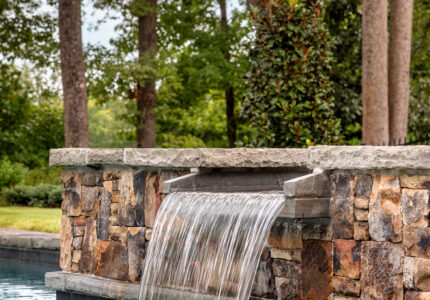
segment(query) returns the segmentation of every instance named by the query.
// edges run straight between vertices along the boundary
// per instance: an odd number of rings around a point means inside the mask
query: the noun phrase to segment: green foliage
[[[62,167],[41,167],[39,168],[35,168],[28,171],[20,182],[20,184],[25,185],[35,186],[41,184],[60,185],[61,181],[61,177]]]
[[[29,170],[22,165],[22,164],[10,162],[8,159],[4,159],[0,161],[0,191],[4,188],[10,187],[19,183],[24,177],[28,171]]]
[[[251,69],[245,78],[248,89],[243,103],[242,115],[251,125],[256,127],[258,133],[255,138],[249,139],[252,146],[278,147],[301,147],[314,144],[334,144],[340,142],[340,122],[333,114],[332,84],[328,76],[333,59],[331,39],[321,17],[321,2],[313,0],[301,1],[296,5],[292,5],[289,1],[280,1],[269,7],[271,2],[267,1],[267,7],[262,12],[255,9],[253,13],[256,30],[256,40],[250,54]]]
[[[42,184],[37,186],[18,185],[14,187],[4,189],[3,193],[3,197],[6,202],[10,205],[24,205],[36,207],[60,207],[62,199],[62,193],[61,186],[55,185]]]

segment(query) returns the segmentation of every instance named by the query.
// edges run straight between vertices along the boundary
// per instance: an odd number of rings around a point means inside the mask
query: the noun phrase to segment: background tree
[[[363,121],[362,132],[363,142],[367,145],[388,144],[389,140],[389,125],[388,102],[388,72],[387,70],[388,56],[387,10],[388,12],[387,0],[363,0],[363,7],[362,28],[363,32],[362,45],[362,91],[363,113]]]
[[[60,56],[61,60],[63,94],[64,118],[65,142],[65,147],[89,147],[87,96],[84,56],[82,45],[81,20],[81,0],[60,0],[58,9],[59,13]]]
[[[256,138],[251,139],[250,144],[254,146],[277,147],[301,147],[314,144],[332,144],[340,141],[340,121],[333,116],[333,99],[330,95],[331,91],[331,82],[328,77],[330,65],[333,60],[331,50],[332,46],[328,32],[322,20],[321,13],[322,9],[321,2],[314,0],[297,2],[280,1],[278,2],[266,1],[262,4],[266,12],[262,13],[254,7],[252,14],[255,22],[256,38],[255,43],[250,53],[251,69],[245,78],[248,89],[242,105],[242,116],[248,120],[250,126],[255,126],[258,132]]]

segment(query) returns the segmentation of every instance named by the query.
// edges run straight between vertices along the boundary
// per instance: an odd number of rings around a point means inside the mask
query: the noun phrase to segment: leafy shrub
[[[60,207],[62,198],[62,193],[61,186],[55,185],[42,184],[37,186],[18,185],[14,187],[5,189],[3,192],[3,197],[6,202],[10,205],[25,205],[37,207]]]
[[[260,3],[261,7],[253,9],[253,13],[256,35],[254,46],[250,51],[250,71],[246,76],[247,92],[242,104],[241,116],[257,129],[257,136],[250,141],[250,145],[255,146],[278,147],[302,147],[314,144],[337,144],[341,138],[340,131],[340,122],[334,115],[334,107],[332,94],[332,83],[328,77],[330,67],[333,61],[332,44],[328,31],[322,21],[321,2],[316,0],[287,1],[289,0],[273,1],[267,0]]]
[[[1,190],[6,187],[10,187],[19,183],[28,171],[22,164],[10,162],[8,159],[2,159],[4,160],[0,160],[0,190]]]
[[[62,168],[46,167],[41,167],[39,168],[31,169],[24,177],[20,183],[20,184],[25,185],[35,186],[40,184],[44,184],[59,185],[61,182],[61,172]]]

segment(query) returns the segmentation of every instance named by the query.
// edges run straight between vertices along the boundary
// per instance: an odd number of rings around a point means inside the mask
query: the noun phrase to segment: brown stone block
[[[72,263],[71,272],[76,273],[80,272],[80,267],[78,263]]]
[[[127,245],[128,249],[128,261],[129,271],[128,269],[129,276],[129,280],[133,282],[139,282],[141,275],[142,270],[145,256],[145,227],[133,227],[128,229],[128,241]]]
[[[103,184],[103,172],[101,171],[86,171],[83,177],[82,181],[82,185],[89,186],[102,186]]]
[[[127,241],[128,227],[116,226],[110,226],[110,236],[112,240],[117,242],[126,243]]]
[[[113,226],[118,226],[118,221],[117,216],[109,216],[109,224]]]
[[[331,207],[331,214],[333,222],[333,238],[340,239],[351,239],[353,235],[354,207],[353,195],[354,185],[354,177],[352,176],[340,174],[336,174],[331,176],[332,186],[333,184],[332,193],[332,197],[330,205]]]
[[[377,242],[370,241],[361,243],[361,299],[403,299],[403,262],[404,252],[401,245],[385,242]]]
[[[81,259],[81,250],[74,250],[73,253],[72,258],[72,262],[78,264],[80,263]]]
[[[295,262],[285,260],[281,259],[273,259],[272,264],[273,272],[275,276],[282,277],[290,277],[299,278],[300,268],[300,264]]]
[[[408,226],[404,226],[403,233],[403,244],[407,255],[425,258],[430,258],[430,228],[424,228]]]
[[[360,242],[353,240],[333,240],[333,244],[334,248],[333,255],[334,273],[336,275],[353,279],[360,279],[360,266],[361,262],[360,255]]]
[[[117,242],[105,241],[98,241],[97,261],[98,261],[96,274],[103,277],[108,278],[125,281],[129,280],[128,279],[128,260],[127,247],[123,244]]]
[[[415,287],[422,291],[426,292],[430,292],[430,259],[416,258],[415,261],[414,275],[413,275]]]
[[[361,298],[358,297],[346,296],[342,295],[333,295],[333,300],[357,300]]]
[[[73,226],[85,226],[86,222],[86,217],[84,216],[80,216],[78,217],[74,217],[73,220]]]
[[[368,222],[354,222],[354,240],[362,241],[364,240],[368,240],[370,239],[369,228]]]
[[[148,242],[151,238],[152,233],[152,229],[150,228],[146,228],[145,237],[145,238]]]
[[[354,280],[344,277],[334,276],[333,279],[333,291],[338,294],[353,296],[360,296],[361,287],[360,282],[359,280]]]
[[[60,259],[59,263],[60,267],[63,271],[70,271],[72,263],[73,239],[73,233],[72,228],[73,218],[64,216],[61,217],[60,238]]]
[[[372,192],[369,205],[369,230],[372,240],[382,241],[402,242],[402,231],[403,223],[401,211],[401,194],[399,180],[397,176],[389,175],[375,175]]]
[[[87,218],[86,220],[85,233],[82,246],[81,263],[83,273],[95,274],[96,269],[97,265],[97,238],[96,225],[96,221],[91,218]]]
[[[316,240],[331,241],[332,239],[332,228],[331,224],[302,224],[302,236],[303,240]]]
[[[120,171],[110,170],[103,172],[103,180],[108,181],[120,179]]]
[[[273,298],[275,291],[275,284],[271,264],[271,260],[268,254],[266,259],[260,259],[254,279],[252,287],[251,294],[256,297],[267,298]]]
[[[100,207],[100,205],[102,193],[103,188],[98,186],[92,187],[83,186],[81,190],[82,205],[83,215],[88,216],[95,218],[96,218]]]
[[[116,216],[118,215],[118,210],[119,204],[117,203],[111,203],[111,210],[110,208],[111,215]]]
[[[163,185],[163,181],[161,177],[159,172],[146,172],[145,177],[144,202],[143,200],[144,221],[145,227],[153,228],[155,221],[156,215],[164,197],[162,193]]]
[[[112,191],[119,191],[119,180],[114,180],[110,183],[112,183]]]
[[[298,287],[299,283],[297,278],[289,278],[275,277],[275,284],[276,290],[278,297],[277,299],[282,300],[288,300],[299,299],[298,296]]]
[[[358,221],[368,221],[368,215],[369,211],[367,210],[355,208],[354,211],[355,219]]]
[[[330,299],[332,292],[333,263],[332,252],[332,243],[330,242],[308,240],[303,243],[301,270],[299,284],[299,299]]]
[[[426,292],[410,291],[406,291],[404,300],[430,300],[430,292]]]
[[[118,191],[113,191],[111,197],[111,202],[114,203],[119,203],[120,201],[120,192]]]
[[[428,227],[429,203],[429,191],[425,190],[403,189],[402,192],[402,202],[403,224],[406,225],[418,227]]]
[[[111,205],[110,198],[111,194],[105,188],[102,193],[101,206],[100,204],[99,214],[97,220],[97,239],[102,240],[109,240],[110,237],[109,228],[111,224],[110,221],[110,211]]]
[[[420,175],[415,175],[411,176],[407,175],[403,175],[401,176],[400,177],[400,183],[402,187],[414,189],[430,189],[430,176]]]
[[[355,197],[354,200],[354,204],[355,208],[365,209],[369,209],[369,198],[359,197]]]
[[[270,254],[272,258],[283,259],[292,261],[301,262],[301,250],[299,249],[287,249],[275,248],[271,248],[270,250]]]
[[[82,174],[72,171],[63,171],[61,180],[62,186],[62,202],[61,206],[63,215],[70,216],[80,216],[82,212],[81,190],[81,186]]]
[[[86,226],[74,226],[72,230],[74,238],[75,237],[80,237],[84,236],[85,232],[85,230]]]
[[[268,238],[268,245],[272,247],[288,249],[299,249],[303,247],[302,236],[302,229],[300,224],[294,223],[277,220],[272,227],[270,234]]]
[[[121,171],[120,190],[120,197],[118,211],[118,224],[121,226],[127,226],[132,227],[136,226],[136,211],[134,194],[133,177],[133,171]]]
[[[414,281],[413,283],[415,264],[415,258],[413,257],[405,256],[404,258],[403,275],[404,287],[407,289],[414,289]]]
[[[83,236],[78,236],[80,237],[74,237],[73,240],[73,248],[77,250],[80,250],[82,248]]]
[[[372,191],[373,181],[373,179],[371,175],[357,175],[355,179],[355,185],[354,192],[356,197],[361,197],[368,198],[370,195]]]

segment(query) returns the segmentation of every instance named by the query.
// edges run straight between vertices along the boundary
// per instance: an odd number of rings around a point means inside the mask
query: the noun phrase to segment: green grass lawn
[[[27,230],[59,233],[60,229],[61,216],[62,214],[60,208],[45,208],[23,207],[0,207],[0,227],[6,228]]]

